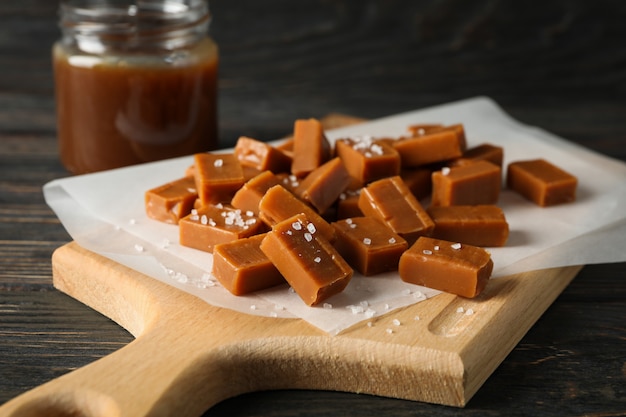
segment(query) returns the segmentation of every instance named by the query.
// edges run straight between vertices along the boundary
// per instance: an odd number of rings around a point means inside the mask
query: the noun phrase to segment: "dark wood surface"
[[[391,0],[236,1],[213,0],[214,18],[212,34],[221,47],[220,98],[220,133],[223,146],[230,146],[240,134],[269,140],[286,135],[297,117],[320,117],[332,111],[373,118],[479,95],[491,96],[516,119],[539,127],[626,162],[626,2],[618,0],[525,2],[444,0],[414,1]],[[48,0],[25,0],[0,3],[0,404],[29,389],[111,353],[132,340],[131,336],[111,321],[52,288],[50,257],[53,250],[71,239],[42,199],[42,187],[47,181],[69,175],[58,161],[50,48],[57,36],[56,2]],[[293,391],[251,393],[224,402],[207,411],[206,416],[428,415],[439,416],[463,415],[606,416],[626,415],[626,263],[586,266],[489,379],[464,409],[344,393]]]

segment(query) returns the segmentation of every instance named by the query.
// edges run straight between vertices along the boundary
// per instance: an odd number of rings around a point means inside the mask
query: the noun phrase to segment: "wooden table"
[[[479,95],[490,96],[520,121],[538,126],[607,155],[626,161],[626,8],[622,2],[546,1],[540,9],[520,2],[464,1],[433,2],[332,0],[325,1],[267,1],[211,2],[214,18],[211,32],[221,47],[220,100],[220,133],[223,146],[231,146],[240,134],[269,140],[286,135],[297,117],[320,117],[332,111],[373,118]],[[43,200],[41,188],[47,181],[69,175],[58,161],[50,46],[57,37],[55,2],[47,0],[25,0],[0,4],[0,404],[32,388],[110,353],[132,341],[132,337],[114,323],[51,287],[51,252],[71,239]],[[380,415],[595,415],[610,416],[626,414],[626,263],[586,266],[478,392],[464,409],[344,393],[297,391],[252,393],[222,402],[205,415],[338,415],[347,416]]]

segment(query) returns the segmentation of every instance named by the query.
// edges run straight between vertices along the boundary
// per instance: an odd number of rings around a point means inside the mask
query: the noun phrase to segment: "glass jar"
[[[69,171],[76,174],[92,172],[211,150],[217,148],[217,89],[218,47],[207,33],[211,18],[207,0],[63,0],[60,7],[60,27],[63,35],[53,48],[59,148],[62,162]]]

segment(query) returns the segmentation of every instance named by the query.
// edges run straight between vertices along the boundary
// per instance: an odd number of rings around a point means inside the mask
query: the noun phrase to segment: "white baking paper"
[[[285,285],[249,296],[237,297],[230,294],[211,275],[212,255],[178,245],[178,227],[147,219],[144,210],[144,194],[146,190],[181,177],[192,161],[191,156],[170,160],[52,181],[44,187],[45,198],[74,240],[83,247],[194,295],[211,304],[250,314],[277,317],[298,317],[333,335],[354,324],[436,295],[436,291],[402,282],[395,272],[367,278],[356,274],[344,292],[329,299],[324,305],[309,308]],[[576,202],[542,209],[507,190],[502,191],[500,202],[510,226],[510,237],[506,247],[490,249],[495,266],[493,278],[527,271],[563,266],[626,261],[626,164],[590,151],[538,128],[524,125],[509,117],[491,99],[479,97],[449,104],[393,116],[358,125],[327,131],[330,141],[342,137],[360,135],[392,137],[404,135],[408,125],[418,123],[464,123],[469,147],[487,142],[505,147],[505,165],[516,160],[545,158],[579,178]]]

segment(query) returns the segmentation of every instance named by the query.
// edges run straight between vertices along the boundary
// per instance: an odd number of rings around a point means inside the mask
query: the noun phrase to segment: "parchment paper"
[[[395,272],[366,278],[356,273],[345,291],[317,307],[308,307],[285,285],[244,297],[233,296],[211,276],[212,255],[178,245],[178,226],[162,224],[145,217],[143,197],[146,190],[181,177],[192,161],[191,156],[104,172],[55,180],[44,186],[45,198],[74,240],[83,247],[201,298],[211,304],[251,314],[276,317],[299,317],[333,335],[356,323],[436,295],[436,291],[402,282]],[[464,123],[469,147],[487,142],[505,147],[505,165],[516,160],[545,158],[579,178],[576,202],[542,209],[504,188],[499,204],[503,209],[510,226],[510,237],[506,247],[490,249],[495,266],[493,278],[534,270],[563,266],[626,261],[626,164],[583,148],[538,128],[524,125],[509,117],[491,99],[481,97],[393,116],[358,125],[327,131],[328,138],[332,141],[342,137],[358,135],[397,137],[405,134],[408,125],[418,123]]]

